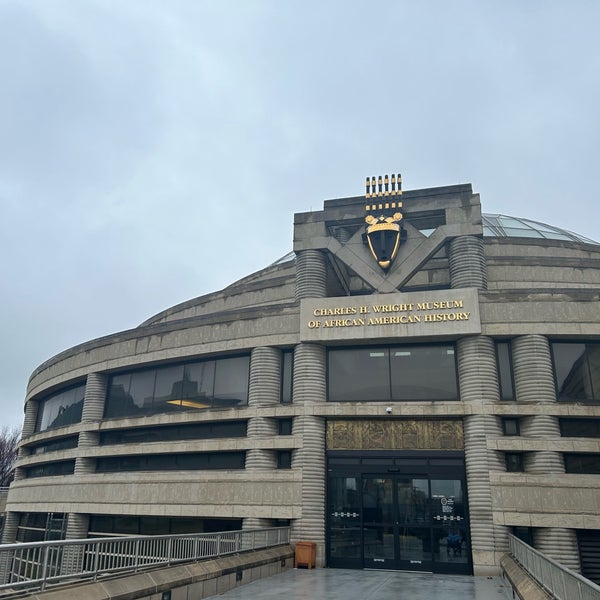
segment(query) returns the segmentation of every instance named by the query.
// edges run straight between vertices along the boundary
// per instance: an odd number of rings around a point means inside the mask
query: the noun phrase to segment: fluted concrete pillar
[[[296,299],[325,297],[326,293],[326,267],[325,256],[320,250],[305,250],[297,253],[296,264]]]
[[[579,551],[576,534],[575,530],[564,528],[534,528],[533,533],[533,537],[534,547],[545,555],[555,560],[571,570],[580,573]]]
[[[61,568],[62,575],[81,573],[85,554],[83,545],[65,546]],[[88,537],[89,519],[89,515],[77,513],[69,513],[67,518],[66,539],[84,539]]]
[[[104,413],[104,408],[107,390],[107,375],[98,373],[89,373],[87,378],[82,415],[82,422],[93,422],[102,420]]]
[[[274,520],[265,518],[251,517],[247,517],[243,519],[242,529],[262,529],[269,528],[274,526]]]
[[[304,540],[313,541],[317,543],[317,565],[324,566],[325,546],[325,484],[326,476],[325,453],[325,419],[308,414],[304,414],[294,417],[292,435],[302,438],[303,446],[292,453],[292,469],[302,469],[302,517],[292,522],[292,541]],[[295,405],[305,407],[326,401],[326,357],[325,348],[317,344],[300,343],[294,351],[293,395]],[[325,297],[327,292],[326,285],[326,255],[319,250],[305,250],[297,253],[296,266],[296,299]]]
[[[450,272],[450,280],[452,288],[475,287],[481,289],[487,289],[487,272],[483,239],[475,236],[463,236],[452,239],[448,246],[448,253]]]
[[[499,402],[499,389],[494,342],[484,335],[460,339],[457,343],[459,381],[462,401],[483,405],[483,414],[475,414],[464,418],[465,457],[467,476],[472,550],[473,554],[474,572],[480,575],[497,572],[500,558],[508,549],[508,528],[493,523],[493,509],[489,473],[493,471],[505,471],[502,453],[487,448],[487,438],[492,437],[500,437],[502,433],[500,418],[485,409],[485,405],[492,405]]]
[[[23,426],[22,431],[22,438],[26,438],[34,433],[39,409],[39,402],[34,400],[29,400],[26,404],[25,409],[25,413]]]
[[[541,335],[526,335],[514,339],[512,343],[513,365],[516,395],[517,401],[530,403],[541,402],[556,402],[555,388],[549,343],[546,337]],[[522,419],[520,430],[523,437],[543,438],[545,439],[560,438],[560,430],[557,417],[550,415],[534,415]],[[564,473],[564,460],[560,453],[552,451],[527,452],[524,459],[524,465],[526,472],[541,474],[556,473]]]
[[[253,349],[251,356],[250,370],[249,399],[249,407],[267,407],[279,404],[281,389],[281,351],[275,348],[267,347],[258,347]],[[246,470],[273,469],[277,466],[276,454],[274,450],[260,449],[249,449],[246,455]],[[259,417],[251,417],[248,422],[247,438],[267,438],[277,435],[277,422],[275,418]]]
[[[2,534],[2,544],[11,544],[16,542],[18,528],[20,517],[20,513],[12,512],[8,512],[5,516],[4,528]],[[9,553],[0,554],[0,583],[5,584],[11,582],[11,577],[12,559]]]
[[[90,458],[81,456],[78,456],[75,461],[74,474],[77,475],[82,475],[94,473],[95,471],[96,462],[94,458]],[[99,433],[94,431],[83,431],[79,433],[78,444],[78,448],[83,449],[94,447],[99,445]]]
[[[325,453],[325,418],[305,414],[294,418],[292,434],[303,439],[303,447],[294,451],[292,458],[292,468],[302,470],[302,517],[292,523],[292,541],[304,540],[317,542],[317,565],[324,565],[325,535],[325,484],[326,476]],[[326,401],[326,357],[325,348],[317,344],[308,344],[302,343],[296,347],[294,355],[294,372],[293,383],[294,403],[306,407]]]
[[[532,334],[515,338],[512,343],[513,363],[516,397],[518,402],[557,402],[549,342],[545,336]],[[574,529],[558,528],[535,528],[534,533],[534,544],[537,549],[577,572],[580,572],[579,555],[576,536]],[[520,430],[523,437],[542,438],[549,441],[560,438],[560,429],[558,419],[555,415],[533,415],[522,418]],[[536,474],[559,474],[565,472],[564,461],[560,453],[548,450],[525,453],[524,471]]]
[[[17,532],[21,513],[15,512],[7,512],[5,516],[5,520],[2,535],[2,544],[6,544],[15,543],[16,541]]]
[[[89,523],[89,515],[78,513],[69,513],[68,515],[66,533],[66,539],[82,539],[87,538]]]

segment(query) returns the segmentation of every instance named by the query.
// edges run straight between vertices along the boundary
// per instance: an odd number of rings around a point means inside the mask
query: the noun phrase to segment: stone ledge
[[[195,598],[199,599],[206,596],[197,585],[213,580],[212,585],[207,587],[207,595],[214,595],[217,589],[221,593],[235,586],[291,568],[293,564],[294,549],[289,545],[284,545],[255,552],[248,552],[205,561],[152,570],[108,580],[80,584],[31,595],[32,600],[149,600],[162,592],[178,590],[189,587],[195,586]],[[236,581],[236,574],[242,573],[241,581]]]
[[[543,589],[510,555],[506,554],[501,560],[500,563],[503,577],[508,581],[511,586],[514,593],[522,600],[552,600],[554,597]]]

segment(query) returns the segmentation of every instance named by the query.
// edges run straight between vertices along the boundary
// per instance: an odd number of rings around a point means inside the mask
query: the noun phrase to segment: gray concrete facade
[[[355,422],[451,420],[460,423],[464,434],[463,456],[470,520],[469,559],[473,574],[496,574],[513,528],[529,528],[535,545],[571,568],[580,569],[577,531],[600,531],[599,475],[566,473],[565,455],[600,455],[600,439],[589,437],[561,437],[560,418],[600,420],[599,402],[558,402],[551,344],[556,341],[600,342],[600,245],[562,240],[484,236],[479,196],[467,185],[408,191],[402,196],[405,238],[389,271],[380,269],[365,243],[365,197],[326,200],[322,210],[294,215],[294,259],[272,265],[221,290],[169,308],[135,328],[81,344],[45,361],[31,375],[25,400],[25,417],[16,477],[8,497],[4,542],[14,541],[22,515],[55,513],[65,515],[67,537],[84,536],[93,515],[239,520],[246,529],[290,522],[293,541],[315,541],[318,566],[328,565],[327,469],[329,452],[326,441],[327,424],[343,419]],[[328,352],[332,349],[378,345],[452,343],[456,351],[459,398],[455,401],[412,401],[391,403],[378,401],[328,402]],[[144,368],[239,355],[250,356],[247,405],[105,418],[105,403],[112,376]],[[245,452],[245,469],[135,472],[97,472],[98,461],[117,456],[219,453]],[[100,443],[105,433],[163,427],[245,421],[247,436],[151,441],[112,445]],[[37,417],[47,397],[77,384],[86,386],[80,420],[40,432]],[[515,398],[501,400],[496,343],[510,342]],[[281,403],[284,352],[293,353],[292,403]],[[31,477],[36,467],[74,460],[73,473]],[[357,322],[375,306],[395,306],[375,324]],[[514,454],[523,455],[523,472],[507,472],[505,457]],[[505,436],[502,422],[506,418],[519,420],[521,435]],[[76,437],[75,446],[39,452],[41,446]],[[291,469],[277,463],[282,454],[291,453]],[[279,424],[291,422],[291,433],[280,433]]]

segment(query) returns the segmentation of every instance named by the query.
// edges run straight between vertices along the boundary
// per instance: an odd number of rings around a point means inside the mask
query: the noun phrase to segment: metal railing
[[[90,579],[96,580],[99,575],[126,572],[136,572],[143,569],[222,556],[289,543],[290,533],[289,527],[175,535],[145,536],[101,538],[10,544],[0,545],[0,597],[3,590],[35,589],[43,590],[49,585],[69,580]]]
[[[600,600],[600,587],[594,583],[541,553],[514,536],[509,535],[509,549],[512,556],[541,586],[558,600]]]

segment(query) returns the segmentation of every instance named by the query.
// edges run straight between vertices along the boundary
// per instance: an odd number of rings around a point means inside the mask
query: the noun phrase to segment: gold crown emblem
[[[367,225],[366,234],[368,244],[372,254],[382,269],[387,270],[396,256],[402,239],[400,222],[403,216],[399,209],[402,207],[401,175],[379,176],[377,182],[375,177],[366,177],[366,189],[365,198],[369,201],[366,205],[366,214],[365,221]]]

